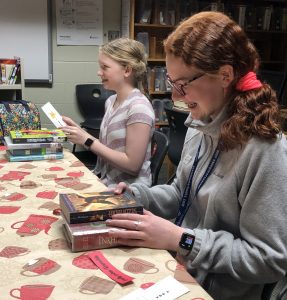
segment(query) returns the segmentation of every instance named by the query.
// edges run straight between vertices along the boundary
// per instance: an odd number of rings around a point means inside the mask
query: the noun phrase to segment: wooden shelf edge
[[[144,23],[135,23],[134,25],[135,27],[150,28],[160,28],[173,29],[176,27],[173,25],[158,24]]]

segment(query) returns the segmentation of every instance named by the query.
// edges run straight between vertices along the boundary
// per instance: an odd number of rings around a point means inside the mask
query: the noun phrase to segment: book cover
[[[60,206],[62,211],[63,215],[70,224],[85,223],[89,222],[104,221],[111,218],[113,214],[118,213],[134,213],[143,214],[143,206],[131,193],[127,192],[119,195],[115,195],[112,191],[104,191],[106,192],[83,193],[63,193],[59,195]]]
[[[50,148],[50,150],[55,149],[56,149],[56,152],[60,152],[62,151],[63,147],[63,144],[61,143],[52,143],[54,142],[48,143],[30,143],[16,144],[12,143],[10,136],[5,136],[4,138],[4,142],[10,152],[13,153],[14,150],[41,149],[46,148]],[[57,151],[60,150],[62,150],[61,151]]]
[[[25,143],[36,143],[45,142],[43,143],[52,142],[63,142],[67,141],[67,137],[63,131],[59,129],[49,130],[39,129],[41,130],[16,130],[10,131],[10,137],[12,141],[12,143],[16,144]]]
[[[138,32],[136,36],[136,40],[140,42],[144,45],[145,51],[148,57],[149,57],[149,33],[147,32]]]
[[[271,17],[271,30],[277,31],[281,31],[282,29],[282,8],[280,7],[274,7],[272,16]]]
[[[272,6],[268,6],[270,7],[265,7],[264,9],[263,26],[263,30],[270,30],[271,18],[272,13],[273,9]]]
[[[10,162],[14,162],[31,161],[46,160],[50,160],[63,159],[64,155],[62,151],[62,153],[51,154],[39,155],[13,155],[8,151],[6,151],[7,158]]]
[[[63,231],[65,236],[72,251],[73,252],[93,250],[100,249],[109,248],[113,247],[118,246],[118,242],[116,238],[109,237],[108,233],[111,229],[116,230],[126,230],[118,228],[106,226],[105,222],[94,222],[75,224],[69,224],[65,221],[63,224]]]

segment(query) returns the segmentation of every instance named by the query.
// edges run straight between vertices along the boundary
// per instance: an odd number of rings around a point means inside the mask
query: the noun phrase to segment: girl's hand
[[[111,219],[106,221],[106,225],[128,229],[126,231],[112,230],[108,233],[110,237],[117,238],[119,243],[122,245],[137,247],[144,247],[177,251],[179,242],[184,229],[175,225],[171,222],[157,216],[146,210],[144,210],[144,215],[136,214],[114,214]]]
[[[70,126],[74,126],[80,128],[81,128],[79,125],[70,118],[65,116],[62,116],[63,121],[67,124],[66,125]]]
[[[88,133],[77,124],[71,119],[67,117],[64,116],[62,117],[63,121],[68,125],[61,127],[61,129],[67,136],[69,141],[75,144],[81,145],[85,145],[84,144],[88,137],[94,140],[95,138]]]

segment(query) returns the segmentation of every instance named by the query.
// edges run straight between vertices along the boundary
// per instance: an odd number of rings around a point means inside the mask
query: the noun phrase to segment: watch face
[[[195,237],[194,235],[187,233],[183,233],[180,241],[179,246],[184,249],[191,251],[194,243]]]
[[[93,141],[92,139],[88,138],[85,142],[85,146],[90,147],[92,145]]]

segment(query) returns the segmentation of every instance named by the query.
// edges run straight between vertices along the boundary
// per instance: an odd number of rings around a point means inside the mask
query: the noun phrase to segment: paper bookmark
[[[100,251],[93,251],[86,254],[89,256],[89,257],[95,264],[98,268],[110,278],[118,283],[123,285],[128,283],[132,281],[134,278],[127,275],[123,273],[112,265],[104,256],[102,252]]]

